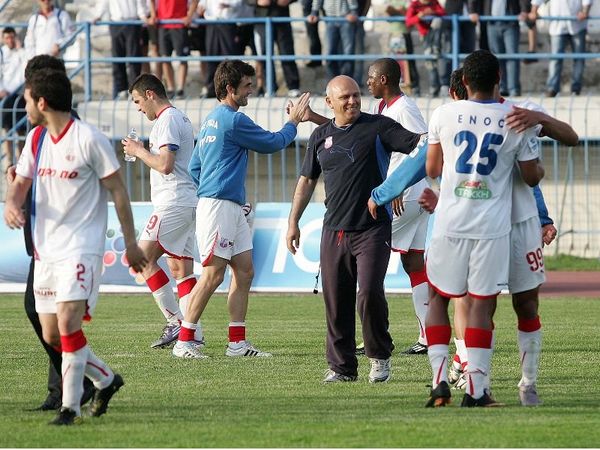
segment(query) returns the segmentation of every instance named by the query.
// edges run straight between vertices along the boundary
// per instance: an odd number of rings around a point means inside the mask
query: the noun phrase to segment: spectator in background
[[[328,55],[351,55],[355,54],[355,44],[358,15],[359,8],[357,0],[313,0],[312,9],[311,13],[308,17],[308,22],[316,24],[318,21],[319,12],[322,8],[326,17],[333,18],[345,18],[345,21],[330,22],[326,22],[327,51]],[[338,75],[346,75],[350,77],[354,76],[354,60],[329,60],[326,65],[328,77],[332,78]]]
[[[111,39],[111,53],[113,57],[142,57],[142,25],[111,24],[109,28]],[[101,19],[104,14],[108,12],[109,20],[117,22],[136,20],[146,21],[147,12],[144,0],[102,0],[97,4],[95,22]],[[141,63],[112,63],[113,89],[113,98],[126,99],[129,87],[141,72]]]
[[[356,24],[355,47],[355,54],[360,55],[364,55],[366,54],[364,21],[357,21]],[[354,64],[354,73],[353,77],[361,89],[364,87],[363,79],[364,79],[364,60],[356,60]],[[358,0],[358,15],[363,17],[367,15],[371,5],[371,0]]]
[[[25,116],[25,103],[20,89],[24,82],[24,70],[27,60],[24,50],[17,41],[15,28],[7,27],[2,32],[2,39],[3,45],[0,50],[0,106],[2,109],[2,128],[7,131],[11,129],[14,125]],[[3,162],[3,172],[19,158],[21,145],[18,145],[18,151],[14,153],[13,143],[11,139],[6,139],[3,143]],[[25,130],[25,124],[16,130],[22,135]]]
[[[532,54],[537,52],[537,34],[536,21],[535,16],[531,16],[532,4],[532,0],[526,0],[526,6],[527,16],[525,19],[525,24],[528,29],[527,36],[528,34],[528,53]],[[533,63],[538,62],[538,59],[526,59],[522,62],[525,64],[529,64]]]
[[[488,42],[490,51],[496,55],[508,54],[519,53],[519,40],[520,30],[518,21],[489,21],[487,25],[487,30]],[[484,15],[491,16],[519,16],[519,20],[523,21],[527,16],[527,0],[476,0],[482,7]],[[501,72],[500,89],[502,96],[521,96],[520,73],[520,59],[499,59]]]
[[[189,32],[190,51],[198,51],[200,56],[206,56],[206,25],[192,22],[188,30]],[[200,19],[204,19],[204,13],[205,9],[203,4],[199,1],[193,20]],[[199,79],[202,80],[207,70],[207,65],[206,61],[200,61],[200,75]]]
[[[174,50],[178,57],[185,57],[189,56],[190,52],[187,27],[189,27],[197,8],[198,0],[190,0],[189,5],[187,0],[158,0],[155,2],[150,1],[150,17],[147,22],[151,25],[155,25],[156,21],[169,20],[180,20],[184,23],[158,24],[158,33],[159,51],[161,56],[170,57]],[[177,90],[175,85],[174,71],[171,62],[163,62],[162,67],[167,87],[169,97],[174,97],[183,98],[187,75],[188,65],[186,61],[179,61],[177,81]]]
[[[441,6],[437,0],[413,0],[408,7],[406,14],[406,26],[416,26],[424,45],[424,54],[434,56],[435,59],[426,62],[429,73],[429,92],[431,97],[438,97],[441,84],[437,65],[441,52],[441,36],[442,20],[440,17],[446,15],[445,9]],[[430,20],[425,17],[438,16]]]
[[[389,41],[389,51],[399,57],[405,53],[410,55],[414,53],[414,48],[412,38],[409,30],[405,23],[400,21],[389,22],[389,30],[390,34]],[[413,95],[420,96],[419,81],[419,75],[416,66],[415,60],[408,61],[399,59],[402,75],[402,88]],[[385,11],[389,16],[405,16],[410,0],[390,0]]]
[[[220,0],[204,0],[205,10],[204,16],[206,20],[214,20],[215,24],[207,24],[206,31],[206,52],[207,56],[219,56],[238,55],[242,54],[245,45],[242,42],[241,30],[236,23],[220,23],[220,19],[233,19],[246,17],[247,13],[246,6],[239,2],[227,3]],[[207,70],[205,79],[206,93],[201,96],[206,98],[216,98],[214,80],[214,76],[219,63],[218,61],[211,61],[207,63]],[[259,88],[257,84],[257,93]],[[256,83],[260,83],[259,79]]]
[[[266,55],[266,46],[270,45],[272,55],[274,43],[277,43],[278,53],[281,55],[295,55],[293,35],[291,23],[288,22],[284,23],[272,23],[273,40],[266,44],[265,37],[265,23],[255,23],[254,30],[256,49],[258,55]],[[290,17],[289,6],[294,0],[257,0],[255,12],[255,17]],[[300,79],[296,61],[292,60],[281,61],[282,68],[285,81],[288,88],[288,97],[298,97],[300,94]],[[274,94],[278,88],[275,78],[276,71],[272,63],[273,82],[272,86],[268,87]],[[266,62],[259,62],[263,69],[263,73],[266,73]]]
[[[573,53],[585,53],[586,49],[587,20],[589,15],[593,0],[549,0],[549,16],[575,16],[578,20],[570,20],[550,21],[549,30],[551,42],[551,52],[557,54],[565,53],[565,48],[568,42]],[[563,63],[562,59],[550,60],[546,96],[554,98],[560,90],[560,81]],[[578,96],[581,92],[585,59],[574,59],[571,81],[571,93]],[[529,18],[534,20],[537,16],[539,7],[544,2],[540,0],[532,0],[532,9]]]
[[[458,38],[459,48],[459,52],[469,54],[475,50],[476,46],[476,16],[472,16],[477,13],[474,2],[466,0],[446,0],[444,7],[448,16],[456,14],[462,16],[468,14],[471,18],[471,22],[463,21],[459,21],[459,34]],[[442,49],[444,53],[448,53],[452,52],[452,22],[449,20],[445,20],[442,25]],[[452,61],[444,58],[441,62],[441,71],[440,80],[443,87],[442,95],[445,95],[445,91],[450,85],[450,77],[452,70]]]
[[[39,10],[29,18],[24,44],[28,59],[41,54],[47,54],[53,56],[59,55],[60,47],[69,40],[73,32],[73,27],[71,19],[67,11],[54,7],[53,0],[37,0]]]
[[[320,56],[322,52],[322,47],[318,29],[318,23],[312,23],[307,20],[305,23],[306,30],[309,41],[309,52],[311,56]],[[303,13],[305,17],[309,16],[312,10],[312,0],[301,0]],[[306,67],[313,68],[320,67],[323,63],[319,60],[311,60],[306,65]]]

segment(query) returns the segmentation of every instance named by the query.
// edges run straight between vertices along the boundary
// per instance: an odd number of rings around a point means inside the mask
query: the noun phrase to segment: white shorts
[[[226,200],[207,198],[200,198],[197,207],[196,234],[200,256],[200,261],[203,266],[208,264],[213,255],[220,257],[229,261],[234,256],[252,249],[252,238],[251,231],[241,206],[237,203]]]
[[[535,288],[542,284],[546,280],[542,247],[542,239],[541,224],[538,216],[512,225],[512,230],[510,235],[511,243],[510,265],[508,286],[511,293],[518,293],[530,290]]]
[[[195,233],[196,207],[173,206],[155,208],[140,236],[140,241],[153,241],[157,242],[167,255],[179,259],[193,259],[198,255],[196,246]]]
[[[56,303],[70,301],[87,301],[86,313],[84,319],[90,320],[96,306],[102,270],[102,257],[95,255],[82,255],[53,262],[35,261],[34,288],[36,312],[46,314],[57,314]]]
[[[509,234],[500,238],[480,240],[476,239],[465,239],[442,236],[432,238],[427,254],[426,265],[427,276],[432,287],[440,294],[447,297],[461,297],[468,293],[475,298],[483,298],[495,296],[507,286],[509,267]]]
[[[410,250],[423,252],[425,248],[425,244],[429,217],[429,214],[421,208],[417,201],[408,201],[404,203],[404,213],[400,216],[394,216],[392,223],[392,250],[402,253],[406,253]]]

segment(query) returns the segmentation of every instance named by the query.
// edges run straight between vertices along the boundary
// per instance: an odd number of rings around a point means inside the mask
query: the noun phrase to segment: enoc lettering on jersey
[[[63,170],[61,171],[51,168],[38,168],[37,173],[38,177],[55,177],[63,179],[73,179],[78,177],[78,171],[74,170],[74,171]]]
[[[462,114],[457,114],[457,123],[462,124],[477,125],[492,126],[493,120],[489,116],[484,117],[480,117],[476,115],[471,115],[467,118]],[[506,119],[502,118],[493,124],[496,125],[500,128],[504,128],[505,120]]]

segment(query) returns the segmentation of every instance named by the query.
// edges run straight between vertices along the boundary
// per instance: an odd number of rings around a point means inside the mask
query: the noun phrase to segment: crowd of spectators
[[[546,3],[546,15],[574,18],[549,22],[550,51],[557,54],[564,53],[569,45],[574,53],[585,53],[587,25],[592,0],[390,0],[379,6],[370,15],[389,17],[389,21],[368,22],[360,19],[373,9],[369,0],[101,0],[95,3],[94,22],[107,19],[115,23],[109,26],[113,57],[158,56],[189,56],[195,50],[202,56],[233,56],[248,53],[263,57],[268,49],[281,55],[294,55],[299,46],[294,40],[292,23],[274,22],[272,29],[271,42],[267,42],[264,24],[239,23],[222,21],[256,17],[290,17],[290,4],[299,1],[305,21],[309,59],[280,61],[284,90],[274,75],[268,87],[265,79],[267,61],[256,61],[256,96],[272,93],[294,97],[300,96],[302,67],[318,70],[324,63],[327,80],[339,74],[352,76],[364,90],[364,60],[353,56],[389,54],[395,56],[401,66],[403,89],[414,95],[421,95],[419,68],[428,76],[427,93],[431,98],[445,94],[452,68],[452,21],[443,18],[456,14],[460,16],[458,52],[465,55],[479,48],[488,49],[500,57],[502,76],[500,87],[503,95],[518,96],[522,94],[520,74],[521,65],[536,62],[537,41],[536,24],[542,4]],[[34,0],[38,10],[29,18],[23,45],[27,58],[40,54],[60,55],[62,46],[73,36],[73,19],[68,12],[54,5],[54,0]],[[171,61],[163,61],[151,64],[129,63],[113,63],[113,98],[126,98],[128,86],[141,71],[151,71],[165,82],[169,97],[184,98],[188,77],[188,63],[178,61],[176,77]],[[560,79],[564,59],[553,59],[548,62],[549,73],[545,90],[547,96],[556,96],[561,90]],[[213,75],[219,61],[200,62],[202,97],[215,98]],[[570,92],[578,96],[581,92],[585,59],[574,59]],[[387,31],[387,43],[380,45],[367,39],[365,23],[380,34]],[[527,49],[520,49],[520,36],[527,32]],[[428,56],[416,61],[404,56],[413,54]],[[193,23],[198,18],[216,22],[208,24]],[[10,69],[1,60],[3,73]],[[271,73],[276,74],[275,64],[271,62]],[[500,16],[510,16],[513,20],[504,20]],[[127,23],[141,20],[143,25]],[[348,55],[349,59],[341,59],[338,55]],[[502,57],[516,54],[524,57]],[[480,16],[492,16],[483,21]]]

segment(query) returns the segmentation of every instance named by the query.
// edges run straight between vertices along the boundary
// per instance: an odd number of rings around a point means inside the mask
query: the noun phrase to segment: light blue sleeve
[[[271,132],[263,129],[243,113],[236,113],[234,120],[234,130],[232,138],[237,144],[244,148],[264,154],[274,153],[287,147],[293,140],[296,136],[297,132],[296,126],[288,121],[279,132]]]
[[[533,189],[534,196],[536,200],[537,207],[540,220],[542,226],[543,226],[555,223],[549,216],[548,210],[545,203],[544,196],[538,184]]]
[[[383,205],[388,203],[399,196],[404,190],[425,178],[426,174],[425,167],[428,143],[428,139],[423,139],[416,149],[407,157],[402,162],[386,179],[382,184],[372,190],[371,197],[377,205]]]

